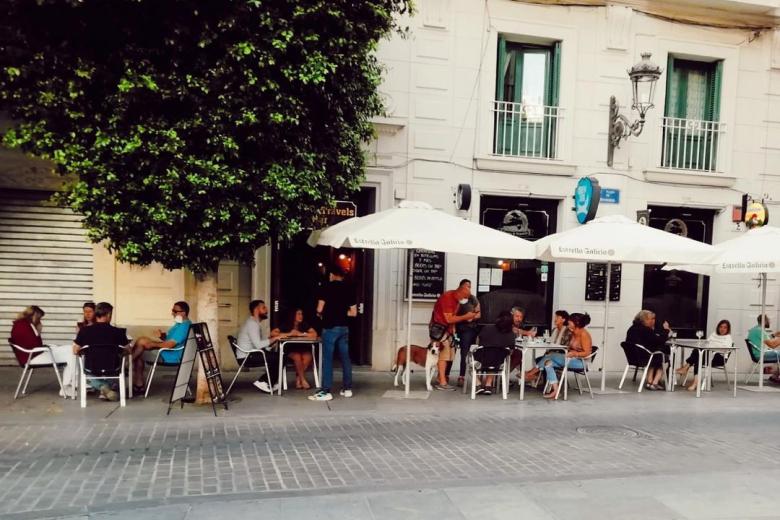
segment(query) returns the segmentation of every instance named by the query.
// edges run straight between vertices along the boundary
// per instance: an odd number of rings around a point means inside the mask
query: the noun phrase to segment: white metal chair
[[[567,357],[563,368],[561,371],[560,384],[555,399],[557,400],[564,385],[568,383],[568,374],[570,373],[574,374],[574,378],[576,383],[579,394],[582,395],[582,390],[579,379],[580,374],[584,377],[587,384],[591,399],[594,399],[591,385],[588,377],[589,367],[593,362],[598,351],[598,347],[593,345],[591,354],[586,357],[580,358],[571,358]],[[583,362],[583,368],[574,368],[570,366],[571,359],[581,359]],[[567,400],[567,389],[564,389],[564,400]]]
[[[238,344],[236,338],[232,336],[228,336],[228,340],[237,362],[240,365],[225,394],[226,398],[230,393],[232,388],[239,375],[244,368],[253,368],[264,367],[267,375],[269,371],[268,363],[266,353],[264,349],[256,350],[243,350]],[[244,354],[243,360],[239,358],[238,353],[240,352]],[[256,359],[258,356],[262,358],[262,360]]]
[[[14,395],[14,399],[18,398],[19,394],[25,395],[31,377],[35,368],[53,367],[61,392],[63,394],[63,385],[62,380],[55,358],[52,347],[48,345],[44,345],[40,347],[28,349],[12,343],[9,338],[9,344],[13,350],[27,354],[27,361],[23,365],[20,361],[19,365],[22,369],[22,373]],[[63,365],[66,363],[59,363]]]
[[[153,362],[149,357],[145,357],[144,360],[147,365],[151,365],[151,370],[147,379],[144,397],[148,397],[149,391],[157,366],[178,367],[181,362],[181,356],[186,345],[185,343],[178,347],[157,349],[153,354],[144,353],[145,355],[154,356]],[[180,353],[178,361],[174,362],[168,362],[160,356],[164,352],[176,352]]]
[[[109,344],[102,345],[101,344],[83,346],[78,353],[80,370],[80,392],[81,408],[86,407],[87,383],[91,380],[118,380],[121,407],[126,407],[126,387],[125,366],[130,350],[121,345]]]
[[[759,348],[747,339],[744,339],[751,359],[753,363],[752,369],[750,373],[746,379],[745,384],[748,384],[750,380],[753,376],[758,371],[760,366],[761,376],[759,377],[763,377],[763,366],[761,366],[761,361],[760,357],[755,355],[752,347],[757,349]],[[776,365],[777,369],[780,370],[780,357],[779,361],[769,362],[765,360],[763,365]]]
[[[710,386],[711,383],[710,378],[712,369],[717,369],[722,370],[728,387],[730,383],[727,366],[729,360],[732,352],[730,351],[722,355],[724,360],[722,365],[716,366],[708,360],[719,353],[714,353],[703,351],[705,355],[703,362],[703,368],[706,372],[704,379],[700,377],[700,383],[708,382],[706,386]],[[681,383],[682,387],[686,385],[690,373],[690,369],[685,375]]]
[[[638,344],[631,344],[624,342],[620,342],[626,357],[627,363],[622,376],[618,389],[622,389],[627,374],[630,367],[643,368],[643,374],[638,389],[638,393],[642,392],[645,383],[647,372],[654,357],[659,355],[663,360],[664,352],[652,352],[643,346]],[[636,351],[632,350],[632,346],[639,350]],[[645,363],[644,357],[648,358]],[[663,371],[665,377],[666,371]]]
[[[508,395],[508,370],[505,368],[508,367],[512,349],[511,347],[487,347],[474,344],[470,347],[467,359],[467,365],[466,378],[471,377],[471,399],[476,399],[476,384],[478,375],[482,377],[491,375],[500,378],[500,382],[502,391],[502,397],[505,401]],[[488,349],[500,350],[504,354],[503,361],[495,366],[485,365],[474,359],[477,352],[486,350]],[[468,381],[464,381],[464,394],[468,385]]]

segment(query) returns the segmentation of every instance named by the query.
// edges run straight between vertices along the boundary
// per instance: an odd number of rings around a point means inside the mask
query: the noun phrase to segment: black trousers
[[[689,366],[693,366],[695,375],[698,375],[700,349],[693,349],[690,355],[686,360],[686,362]],[[716,367],[721,367],[725,365],[725,360],[722,354],[716,352],[711,358],[711,366]]]
[[[268,374],[261,375],[258,379],[258,382],[267,381],[272,388],[279,380],[279,354],[277,350],[272,350],[270,351],[266,351],[266,357],[268,365]],[[256,360],[260,360],[260,356],[257,356]]]

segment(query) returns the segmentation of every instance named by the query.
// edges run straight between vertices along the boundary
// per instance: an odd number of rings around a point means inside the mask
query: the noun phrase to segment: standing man
[[[458,286],[466,286],[469,290],[469,295],[465,304],[460,301],[456,316],[462,316],[472,311],[475,315],[473,319],[468,321],[463,321],[456,324],[456,329],[460,351],[460,363],[459,376],[457,382],[457,387],[462,387],[465,379],[466,361],[467,355],[470,349],[471,345],[475,344],[478,334],[478,325],[477,321],[481,316],[481,311],[479,302],[475,296],[470,292],[471,286],[471,282],[467,279],[463,279]],[[449,379],[449,375],[452,365],[452,361],[447,365],[447,379]]]
[[[354,286],[350,283],[344,281],[345,273],[340,266],[335,264],[330,267],[329,281],[323,288],[318,300],[316,312],[322,321],[322,347],[323,351],[322,370],[322,386],[320,390],[308,398],[314,401],[328,401],[333,399],[331,391],[333,379],[333,360],[336,348],[341,358],[343,371],[343,381],[340,395],[348,398],[353,396],[352,387],[352,369],[349,354],[349,337],[348,318],[357,316],[357,305]]]
[[[248,351],[266,349],[266,359],[268,363],[268,373],[261,376],[252,384],[262,392],[271,394],[279,388],[278,376],[279,356],[278,350],[268,350],[269,345],[279,337],[274,335],[267,339],[261,326],[262,322],[268,318],[268,310],[264,300],[252,300],[249,304],[249,316],[242,326],[238,334],[237,343],[240,348],[236,353],[237,361],[241,362],[247,355],[244,351]]]
[[[455,390],[453,386],[449,385],[446,372],[448,362],[452,361],[453,354],[452,341],[456,324],[471,321],[477,317],[477,313],[472,310],[461,315],[457,315],[459,305],[468,303],[470,295],[470,280],[462,280],[457,289],[444,292],[435,303],[429,325],[429,335],[431,342],[436,342],[440,345],[437,368],[438,376],[438,382],[434,387],[439,390]]]

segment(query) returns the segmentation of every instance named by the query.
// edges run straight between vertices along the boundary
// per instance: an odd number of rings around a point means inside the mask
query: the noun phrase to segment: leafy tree
[[[287,237],[310,225],[317,209],[359,188],[364,162],[361,145],[372,137],[371,117],[382,113],[382,104],[377,92],[382,70],[373,53],[380,39],[398,28],[396,21],[411,8],[410,0],[3,0],[0,4],[0,107],[15,123],[1,136],[5,145],[51,160],[68,181],[60,198],[82,216],[91,241],[104,242],[120,261],[141,265],[158,262],[168,269],[187,268],[209,282],[212,323],[217,324],[214,273],[221,258],[252,262],[255,250],[274,236]]]

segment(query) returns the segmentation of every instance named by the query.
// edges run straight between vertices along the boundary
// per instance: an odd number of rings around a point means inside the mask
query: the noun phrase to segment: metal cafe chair
[[[560,384],[555,398],[558,399],[563,385],[568,383],[568,374],[573,373],[579,395],[583,394],[579,379],[580,374],[584,377],[587,384],[591,399],[593,399],[592,387],[590,383],[588,375],[590,367],[594,360],[598,351],[598,347],[593,345],[591,354],[586,357],[575,359],[581,359],[583,362],[583,368],[574,368],[570,365],[570,361],[576,358],[567,358],[564,366],[561,371]],[[564,401],[568,398],[564,389]]]
[[[256,350],[243,350],[238,344],[235,336],[228,336],[228,340],[239,367],[226,392],[225,397],[229,395],[233,386],[242,370],[246,367],[253,368],[264,367],[268,375],[269,371],[268,363],[266,353],[264,349]],[[243,359],[239,359],[238,352],[244,353]]]
[[[512,353],[512,347],[488,347],[475,344],[470,347],[467,359],[467,366],[466,377],[471,379],[471,399],[476,399],[476,382],[478,376],[483,376],[493,375],[500,379],[503,400],[507,399],[508,391],[508,379],[509,379],[507,367]],[[487,352],[489,350],[500,351],[503,355],[502,359],[503,361],[495,365],[490,365],[484,364],[475,359],[475,354],[481,351]],[[468,385],[468,381],[464,381],[464,392]]]
[[[80,362],[80,392],[81,408],[86,407],[87,383],[91,380],[118,380],[119,387],[120,403],[122,407],[126,407],[126,386],[125,367],[130,350],[121,345],[111,344],[95,344],[82,347],[78,354]]]
[[[745,339],[746,347],[747,345],[748,352],[753,363],[752,369],[750,373],[746,379],[745,384],[748,384],[750,380],[756,372],[760,369],[761,375],[758,377],[763,377],[763,367],[761,365],[761,361],[760,356],[756,356],[754,352],[752,347],[759,348],[754,345],[747,339]],[[768,362],[764,360],[763,366],[770,365],[775,364],[780,371],[780,361],[774,362]]]
[[[158,366],[173,367],[178,367],[181,363],[181,356],[177,362],[169,362],[160,356],[164,352],[182,352],[187,344],[185,343],[178,347],[157,349],[153,354],[144,354],[149,356],[153,355],[155,359],[151,360],[148,356],[144,358],[145,363],[152,367],[147,379],[144,398],[148,397],[148,395],[155,372]]]
[[[643,346],[638,344],[630,344],[625,342],[621,342],[621,347],[623,348],[627,363],[622,376],[618,389],[622,389],[626,377],[630,367],[643,368],[643,374],[638,389],[638,393],[642,392],[646,378],[647,372],[652,361],[655,356],[659,356],[663,359],[663,352],[652,352]]]
[[[22,373],[13,398],[17,399],[21,391],[22,396],[26,394],[28,384],[35,368],[53,367],[61,392],[63,391],[63,385],[61,375],[56,363],[54,361],[54,355],[51,347],[47,345],[30,349],[22,347],[13,343],[8,339],[9,344],[13,350],[28,355],[26,363],[19,362],[17,357]]]

